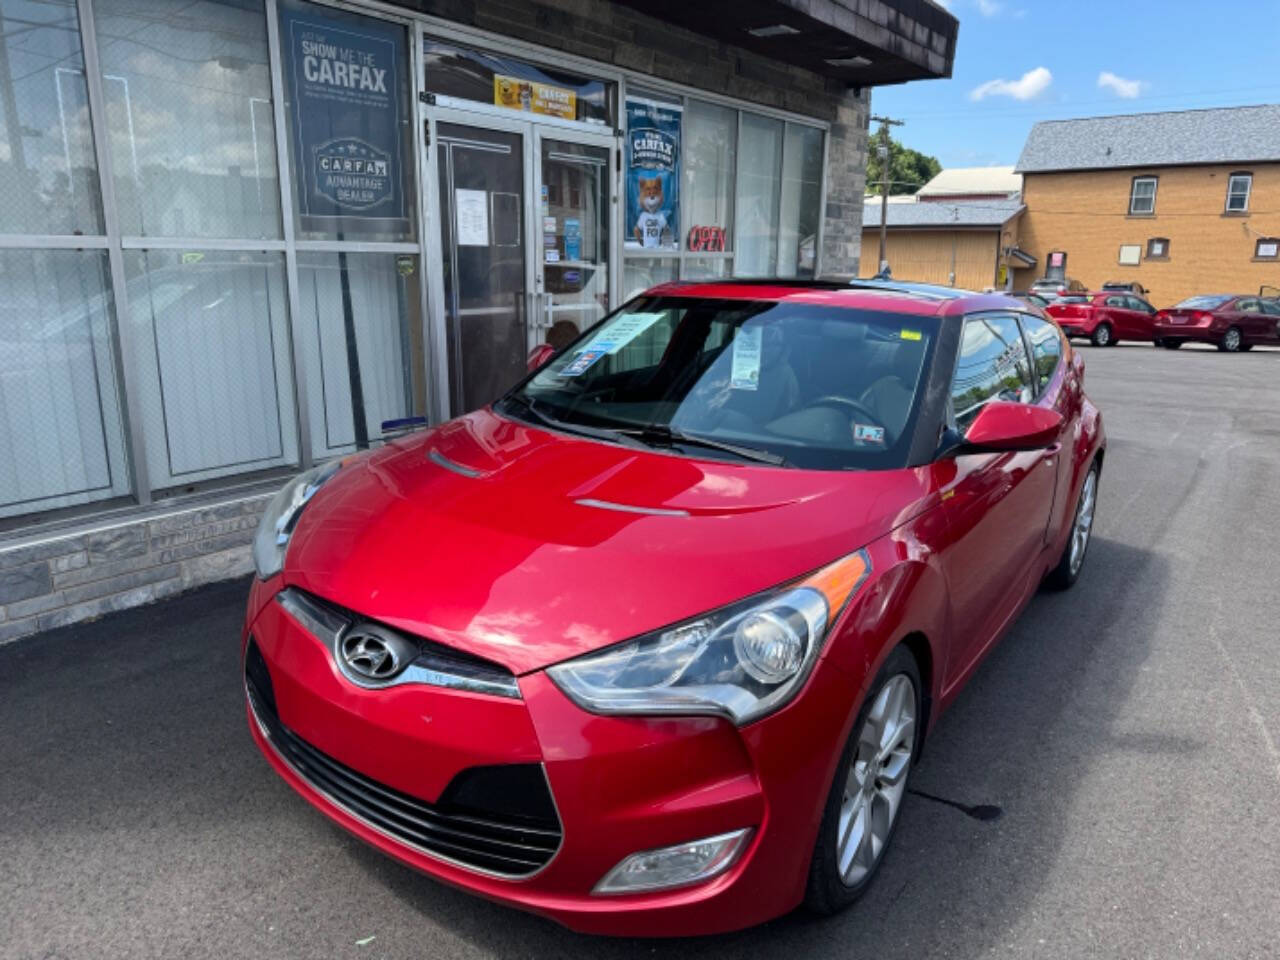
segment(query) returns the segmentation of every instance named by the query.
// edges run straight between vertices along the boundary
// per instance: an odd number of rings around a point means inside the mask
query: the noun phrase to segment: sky
[[[1041,120],[1280,102],[1280,0],[946,0],[945,5],[960,21],[953,77],[945,80],[926,80],[872,89],[872,113],[906,121],[892,135],[907,146],[937,157],[945,167],[1015,164],[1032,124]]]

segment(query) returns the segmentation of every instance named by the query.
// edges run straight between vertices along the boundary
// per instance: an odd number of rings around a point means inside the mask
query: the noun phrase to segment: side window
[[[1136,297],[1131,296],[1127,298],[1128,302],[1128,308],[1135,311],[1150,315],[1156,313],[1153,307],[1141,299]]]
[[[1274,316],[1280,316],[1280,300],[1269,299],[1259,301],[1263,313]]]
[[[1040,394],[1047,387],[1055,372],[1062,355],[1062,342],[1058,327],[1032,315],[1022,315],[1021,320],[1023,328],[1031,345],[1033,365],[1036,378],[1036,394]]]
[[[1105,302],[1107,306],[1119,308],[1123,309],[1128,308],[1127,298],[1120,296],[1108,296]]]
[[[1260,312],[1258,299],[1240,299],[1235,306],[1237,311],[1249,313],[1256,313]]]
[[[1033,399],[1035,391],[1025,344],[1016,319],[1011,315],[993,314],[970,317],[965,322],[951,395],[953,411],[958,428],[962,431],[968,427],[984,404],[993,400],[1029,402]]]

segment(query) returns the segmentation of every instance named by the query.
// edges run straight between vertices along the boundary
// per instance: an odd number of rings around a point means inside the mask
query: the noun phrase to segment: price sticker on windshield
[[[763,328],[759,326],[742,326],[733,340],[732,363],[730,378],[730,389],[754,391],[758,390],[762,355]]]
[[[903,329],[899,331],[901,340],[915,341],[919,341],[923,338],[921,332],[917,330]]]

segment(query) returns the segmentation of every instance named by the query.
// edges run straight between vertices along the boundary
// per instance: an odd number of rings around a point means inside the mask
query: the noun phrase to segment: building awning
[[[1018,247],[1014,246],[1008,250],[1008,256],[1012,259],[1017,261],[1024,267],[1035,267],[1038,261],[1037,258]]]
[[[878,0],[871,4],[849,0],[727,0],[618,0],[643,13],[691,31],[805,69],[852,86],[871,86],[901,83],[914,80],[951,77],[959,21],[932,0]]]

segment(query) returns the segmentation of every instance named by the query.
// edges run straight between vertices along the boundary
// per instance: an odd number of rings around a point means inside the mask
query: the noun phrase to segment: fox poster
[[[628,248],[673,251],[679,249],[680,134],[682,109],[681,105],[636,97],[627,97],[626,227],[625,243]]]

